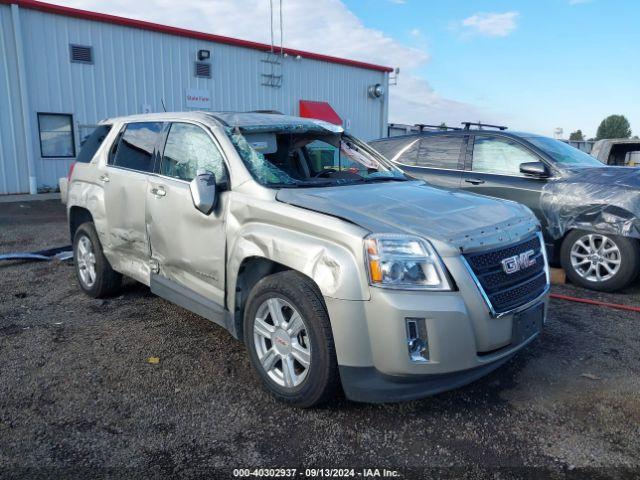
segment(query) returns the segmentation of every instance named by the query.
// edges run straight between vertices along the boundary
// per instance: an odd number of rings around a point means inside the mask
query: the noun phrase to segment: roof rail
[[[273,114],[284,115],[283,113],[277,110],[263,109],[265,110],[253,110],[246,113],[256,113],[269,114]]]
[[[478,130],[482,130],[484,127],[489,128],[494,128],[502,131],[507,130],[508,127],[504,126],[487,124],[470,122],[464,122],[460,123],[464,126],[464,130],[471,130],[470,126],[474,126],[478,127]]]
[[[456,127],[451,127],[444,125],[440,125],[420,124],[414,124],[415,127],[418,127],[421,132],[422,132],[425,127],[440,130],[462,130],[462,128]]]

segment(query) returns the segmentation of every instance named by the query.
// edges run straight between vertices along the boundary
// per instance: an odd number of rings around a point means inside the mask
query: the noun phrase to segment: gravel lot
[[[379,406],[352,403],[340,398],[327,407],[303,411],[283,407],[260,389],[242,345],[219,327],[153,295],[143,286],[129,281],[119,297],[103,301],[92,300],[79,292],[71,263],[1,262],[0,267],[0,475],[8,477],[111,475],[117,477],[207,476],[211,478],[230,477],[236,467],[356,467],[401,469],[405,476],[481,477],[490,470],[500,469],[499,478],[550,476],[560,477],[637,478],[640,468],[640,314],[553,300],[547,326],[541,337],[506,366],[465,388],[410,403]],[[58,201],[0,204],[0,253],[52,247],[68,243],[64,210]],[[599,295],[570,286],[560,286],[554,292],[639,305],[640,287],[615,295]],[[159,365],[147,363],[147,357],[160,357]]]

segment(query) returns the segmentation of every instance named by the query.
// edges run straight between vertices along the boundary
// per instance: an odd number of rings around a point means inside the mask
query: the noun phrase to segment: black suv
[[[517,201],[531,208],[541,221],[551,263],[561,264],[572,282],[595,290],[614,291],[625,287],[637,277],[640,270],[640,169],[603,166],[601,162],[583,152],[560,141],[533,134],[508,131],[503,126],[488,130],[486,125],[471,129],[472,124],[466,124],[466,128],[428,131],[370,141],[370,145],[403,168],[407,174],[439,186]]]

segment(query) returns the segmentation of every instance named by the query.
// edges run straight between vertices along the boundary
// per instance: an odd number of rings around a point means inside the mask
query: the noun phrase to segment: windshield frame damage
[[[284,123],[280,125],[255,125],[225,128],[226,133],[244,165],[254,180],[264,187],[276,189],[287,188],[312,188],[329,187],[375,183],[387,181],[407,181],[411,179],[398,167],[361,140],[345,132],[341,127],[335,126],[327,127],[323,121],[305,123]],[[308,178],[295,178],[284,170],[271,162],[248,141],[246,135],[275,134],[279,140],[282,136],[289,135],[289,141],[293,146],[302,141],[304,143],[293,148],[289,147],[292,151],[304,148],[316,141],[323,142],[338,150],[339,160],[346,158],[349,163],[356,163],[367,169],[376,170],[369,175],[361,176],[362,170],[355,174],[352,169],[344,169],[339,161],[338,168],[330,167],[325,171],[346,174],[344,178],[332,178],[316,173]],[[305,162],[310,163],[308,152],[304,154]]]

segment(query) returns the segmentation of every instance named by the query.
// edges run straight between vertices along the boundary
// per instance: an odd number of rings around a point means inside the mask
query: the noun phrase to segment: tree
[[[584,137],[583,133],[579,128],[578,130],[571,133],[569,139],[571,141],[584,141]]]
[[[439,127],[440,130],[447,130],[448,127],[447,126],[445,122],[442,122]]]
[[[597,140],[604,139],[627,138],[631,137],[631,131],[629,122],[624,115],[610,115],[601,122],[598,128],[596,136]]]

